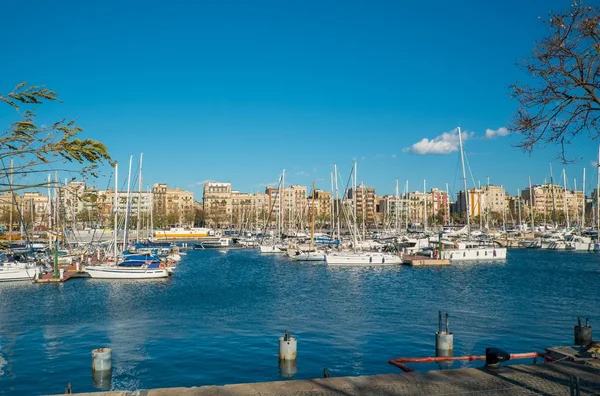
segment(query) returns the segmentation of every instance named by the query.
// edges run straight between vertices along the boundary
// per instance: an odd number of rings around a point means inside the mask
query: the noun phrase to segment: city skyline
[[[520,140],[506,129],[518,105],[509,98],[508,85],[528,78],[514,63],[530,54],[535,42],[547,32],[538,17],[570,7],[568,1],[533,1],[523,4],[514,0],[491,5],[473,1],[450,4],[442,1],[420,4],[346,2],[343,8],[333,3],[306,2],[285,4],[267,1],[252,5],[234,1],[227,5],[200,2],[146,3],[106,1],[91,8],[69,0],[61,9],[41,0],[27,5],[11,1],[4,5],[8,15],[26,14],[44,34],[43,38],[35,31],[21,31],[18,40],[2,37],[3,48],[15,58],[26,58],[32,50],[48,62],[8,62],[3,65],[2,93],[24,80],[56,90],[64,102],[39,108],[40,120],[75,118],[84,129],[83,136],[103,141],[120,165],[120,180],[125,180],[127,157],[144,152],[144,178],[150,184],[163,181],[201,196],[203,181],[212,180],[232,182],[242,192],[262,191],[268,185],[275,186],[282,169],[286,169],[289,184],[310,185],[314,179],[319,189],[330,190],[329,175],[336,163],[343,179],[349,176],[354,159],[358,162],[358,180],[384,194],[393,194],[397,177],[402,185],[409,179],[409,191],[420,190],[423,182],[444,190],[447,182],[454,197],[462,187],[455,127],[461,126],[466,136],[465,149],[472,173],[468,171],[469,189],[480,183],[502,185],[512,195],[527,187],[530,176],[534,185],[550,181],[549,163],[553,163],[556,183],[563,167],[567,170],[569,189],[582,182],[582,168],[587,167],[586,191],[595,188],[597,147],[583,135],[568,146],[568,156],[579,161],[564,166],[555,160],[560,147],[536,148],[531,157],[513,146]],[[106,164],[94,185],[109,186],[111,170]],[[6,125],[15,120],[14,109],[5,109],[0,112],[0,122]],[[17,30],[18,18],[7,21],[8,29]]]

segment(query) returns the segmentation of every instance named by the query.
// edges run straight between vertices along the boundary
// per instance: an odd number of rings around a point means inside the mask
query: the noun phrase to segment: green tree
[[[530,58],[522,62],[520,66],[531,76],[530,83],[518,83],[511,86],[512,95],[519,102],[519,109],[513,119],[511,129],[523,135],[519,146],[530,153],[539,144],[557,143],[561,146],[560,159],[567,161],[565,147],[577,136],[585,132],[596,141],[600,136],[598,129],[600,118],[600,7],[584,5],[582,1],[576,1],[564,12],[550,14],[548,19],[544,21],[549,30],[548,35],[536,45]]]
[[[102,162],[111,160],[110,156],[105,145],[92,139],[81,139],[77,137],[83,129],[72,120],[60,120],[54,123],[42,124],[37,123],[37,115],[33,110],[33,106],[38,106],[48,102],[60,102],[57,93],[42,86],[30,86],[24,81],[7,94],[0,93],[0,102],[4,103],[15,111],[16,119],[0,135],[0,162],[3,181],[0,186],[0,192],[21,190],[44,186],[48,184],[45,177],[36,177],[41,173],[45,174],[49,171],[53,171],[66,164],[78,164],[78,169],[62,168],[70,171],[85,175],[97,176],[97,165]],[[17,183],[8,183],[10,174],[19,175]],[[8,164],[11,159],[15,159],[14,165],[11,170]]]

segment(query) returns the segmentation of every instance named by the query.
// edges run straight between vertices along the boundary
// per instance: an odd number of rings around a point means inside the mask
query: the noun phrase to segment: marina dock
[[[61,283],[66,282],[71,279],[76,278],[84,277],[86,274],[81,271],[77,271],[76,265],[72,264],[73,265],[66,266],[61,268],[64,269],[63,278],[57,277],[55,279],[53,270],[49,273],[43,274],[41,278],[35,278],[33,283]]]
[[[387,396],[398,395],[462,395],[471,394],[494,395],[570,395],[571,384],[578,382],[581,395],[596,395],[600,393],[600,367],[596,366],[567,363],[552,363],[548,364],[518,365],[504,366],[496,370],[483,368],[467,368],[461,369],[352,377],[327,378],[214,386],[206,386],[187,388],[168,388],[133,391],[117,391],[79,394],[90,396],[132,396],[136,395],[155,396],[178,395],[189,396],[222,395],[232,396],[253,395],[285,396],[292,395],[383,395]]]
[[[446,259],[437,259],[431,258],[424,256],[410,256],[404,255],[406,256],[402,256],[402,261],[404,265],[415,266],[441,266],[450,265],[450,260]]]

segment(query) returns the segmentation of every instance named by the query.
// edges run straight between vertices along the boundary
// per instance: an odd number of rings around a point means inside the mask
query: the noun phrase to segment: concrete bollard
[[[92,351],[92,371],[97,372],[110,371],[112,368],[112,350],[109,348],[99,348]]]
[[[439,327],[436,333],[436,357],[451,357],[453,354],[453,334],[449,330],[449,316],[446,312],[446,327],[444,332],[442,326],[442,313],[443,312],[439,311]]]
[[[293,378],[295,374],[296,376],[297,370],[297,361],[295,360],[279,360],[279,364],[280,376],[284,378],[289,379]]]
[[[589,320],[590,319],[586,318],[586,322],[584,326],[581,325],[581,320],[578,316],[578,323],[574,327],[574,344],[578,346],[585,346],[592,342],[592,328],[589,324]]]
[[[289,331],[286,329],[284,337],[279,337],[279,360],[296,360],[297,350],[297,342],[296,338],[291,336]]]
[[[112,350],[109,348],[99,348],[92,351],[92,374],[93,386],[96,388],[107,391],[111,389],[112,371]]]
[[[64,279],[64,272],[65,272],[64,268],[60,268],[59,271],[59,277],[61,280]]]

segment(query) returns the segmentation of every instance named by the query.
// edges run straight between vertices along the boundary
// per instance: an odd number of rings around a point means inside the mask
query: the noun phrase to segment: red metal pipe
[[[389,363],[401,369],[402,371],[407,372],[414,372],[414,369],[411,368],[401,363],[400,363],[390,360]]]
[[[417,363],[424,363],[446,361],[466,361],[485,360],[487,356],[483,355],[466,355],[468,356],[448,357],[435,357],[413,358],[399,358],[390,360],[389,362],[393,362],[404,363],[408,362]],[[541,357],[545,355],[543,355],[536,352],[529,353],[511,354],[509,359],[517,359],[530,358]]]

